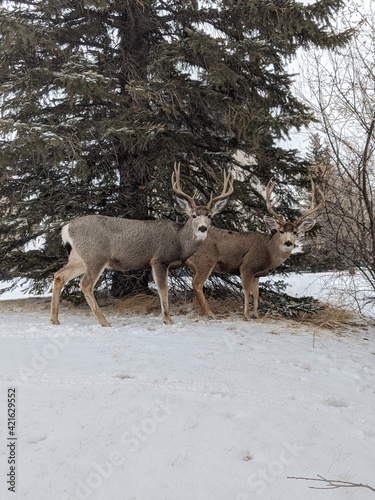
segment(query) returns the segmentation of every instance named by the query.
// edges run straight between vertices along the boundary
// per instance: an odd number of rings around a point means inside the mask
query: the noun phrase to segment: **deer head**
[[[307,232],[311,230],[315,224],[315,219],[310,218],[311,215],[319,210],[324,204],[323,196],[321,202],[317,205],[315,205],[315,184],[310,176],[311,184],[311,205],[309,209],[298,218],[291,222],[285,221],[285,219],[274,211],[271,205],[270,197],[276,184],[271,179],[266,187],[266,204],[268,212],[274,217],[264,216],[264,222],[270,229],[276,231],[281,241],[280,242],[281,248],[285,251],[291,251],[294,247],[296,238],[299,234]]]
[[[208,229],[211,221],[211,217],[220,212],[225,208],[229,197],[233,192],[233,184],[234,180],[231,172],[227,174],[224,172],[224,184],[222,193],[214,198],[212,192],[210,200],[206,206],[197,206],[193,197],[188,195],[182,191],[180,183],[180,163],[174,165],[174,171],[172,174],[172,186],[176,196],[177,206],[179,211],[186,214],[192,218],[192,226],[195,237],[202,240],[206,238]]]

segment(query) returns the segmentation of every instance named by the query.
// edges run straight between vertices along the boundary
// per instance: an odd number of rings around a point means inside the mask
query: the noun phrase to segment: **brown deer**
[[[194,291],[203,313],[211,318],[215,317],[203,293],[203,285],[212,272],[218,273],[240,275],[244,294],[244,319],[249,321],[249,302],[251,292],[253,296],[254,317],[258,318],[259,285],[259,277],[264,277],[283,263],[290,255],[294,247],[297,235],[311,230],[315,223],[315,220],[307,218],[323,206],[324,201],[315,207],[315,185],[311,179],[312,191],[312,199],[310,209],[297,219],[292,222],[286,222],[283,217],[277,214],[271,207],[270,197],[276,184],[270,181],[266,188],[266,202],[267,210],[274,217],[264,216],[264,223],[273,231],[272,235],[259,232],[235,232],[211,227],[207,238],[203,243],[187,261],[187,266],[193,271],[193,278],[192,283]]]
[[[224,209],[229,197],[233,191],[233,178],[231,173],[224,175],[224,185],[222,193],[214,198],[212,194],[207,206],[197,206],[193,198],[182,191],[180,183],[180,165],[175,164],[172,176],[172,186],[176,196],[178,210],[188,215],[189,218],[185,224],[167,220],[134,220],[95,215],[90,215],[77,218],[62,228],[62,238],[69,254],[68,264],[54,275],[54,283],[52,296],[50,320],[53,325],[60,324],[58,318],[59,301],[62,287],[70,280],[83,274],[80,287],[92,312],[102,326],[110,326],[98,305],[94,295],[94,286],[105,268],[121,271],[142,270],[151,269],[158,290],[164,324],[173,324],[170,316],[168,300],[168,269],[181,266],[204,240],[207,235],[211,217]]]

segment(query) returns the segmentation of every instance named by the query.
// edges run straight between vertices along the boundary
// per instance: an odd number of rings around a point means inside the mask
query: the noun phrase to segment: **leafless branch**
[[[366,488],[375,493],[375,488],[372,487],[366,484],[360,483],[356,483],[349,481],[327,479],[320,475],[317,475],[317,478],[299,477],[290,476],[288,479],[302,480],[319,482],[327,484],[321,487],[317,486],[309,486],[310,489],[327,489],[348,488],[360,488],[358,487]]]

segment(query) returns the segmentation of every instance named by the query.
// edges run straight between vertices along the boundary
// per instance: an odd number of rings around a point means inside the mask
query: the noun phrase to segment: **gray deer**
[[[110,326],[98,305],[94,295],[94,287],[98,279],[105,269],[124,271],[151,269],[156,283],[160,300],[163,320],[167,324],[173,324],[170,316],[168,300],[168,269],[181,266],[206,238],[211,217],[224,209],[229,197],[233,191],[233,178],[231,173],[224,174],[224,187],[220,196],[212,197],[206,206],[197,206],[193,198],[182,191],[180,183],[180,165],[175,164],[172,176],[172,186],[176,196],[178,210],[188,215],[189,218],[185,224],[167,220],[134,220],[95,215],[90,215],[77,218],[62,228],[62,238],[69,254],[68,264],[54,275],[50,320],[53,325],[59,325],[58,314],[60,296],[62,287],[70,280],[83,274],[80,287],[92,312],[102,326]]]
[[[203,313],[211,318],[215,317],[203,293],[203,285],[212,272],[218,273],[240,275],[244,294],[244,306],[243,315],[245,320],[249,320],[249,305],[250,295],[253,295],[254,316],[258,318],[259,286],[259,277],[264,277],[283,263],[290,255],[294,247],[297,235],[311,230],[315,223],[315,220],[307,218],[324,205],[323,199],[319,205],[315,206],[315,186],[311,178],[312,192],[311,208],[297,219],[292,222],[287,222],[271,208],[270,197],[276,184],[270,181],[266,188],[266,202],[267,210],[274,217],[264,216],[264,223],[273,231],[272,235],[259,232],[234,232],[216,228],[211,228],[205,241],[187,261],[187,265],[193,272],[192,286]]]

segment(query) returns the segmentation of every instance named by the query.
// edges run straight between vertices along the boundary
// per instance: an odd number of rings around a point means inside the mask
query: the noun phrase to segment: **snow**
[[[286,293],[296,297],[311,296],[325,302],[352,312],[359,312],[371,317],[375,317],[375,292],[373,287],[369,285],[368,281],[364,279],[363,275],[357,271],[354,275],[346,272],[326,272],[313,274],[309,273],[299,273],[301,274],[290,273],[287,277],[286,281],[287,285]],[[281,279],[277,275],[266,278],[276,280]]]
[[[374,486],[375,442],[375,326],[363,318],[338,331],[326,330],[310,324],[264,318],[248,322],[242,321],[239,311],[228,311],[227,317],[209,321],[193,311],[180,315],[178,308],[172,308],[174,326],[163,325],[159,314],[138,315],[130,312],[121,315],[112,308],[103,309],[113,328],[101,328],[87,309],[60,307],[60,326],[49,326],[49,299],[6,300],[0,301],[0,497],[39,500],[72,499],[159,500],[298,500],[375,499],[373,491],[365,487],[318,490],[309,487],[326,485],[288,477],[326,478]],[[6,409],[8,390],[16,387],[16,494],[7,490],[8,457],[11,452]],[[320,276],[300,275],[291,277],[287,293],[322,295]]]

